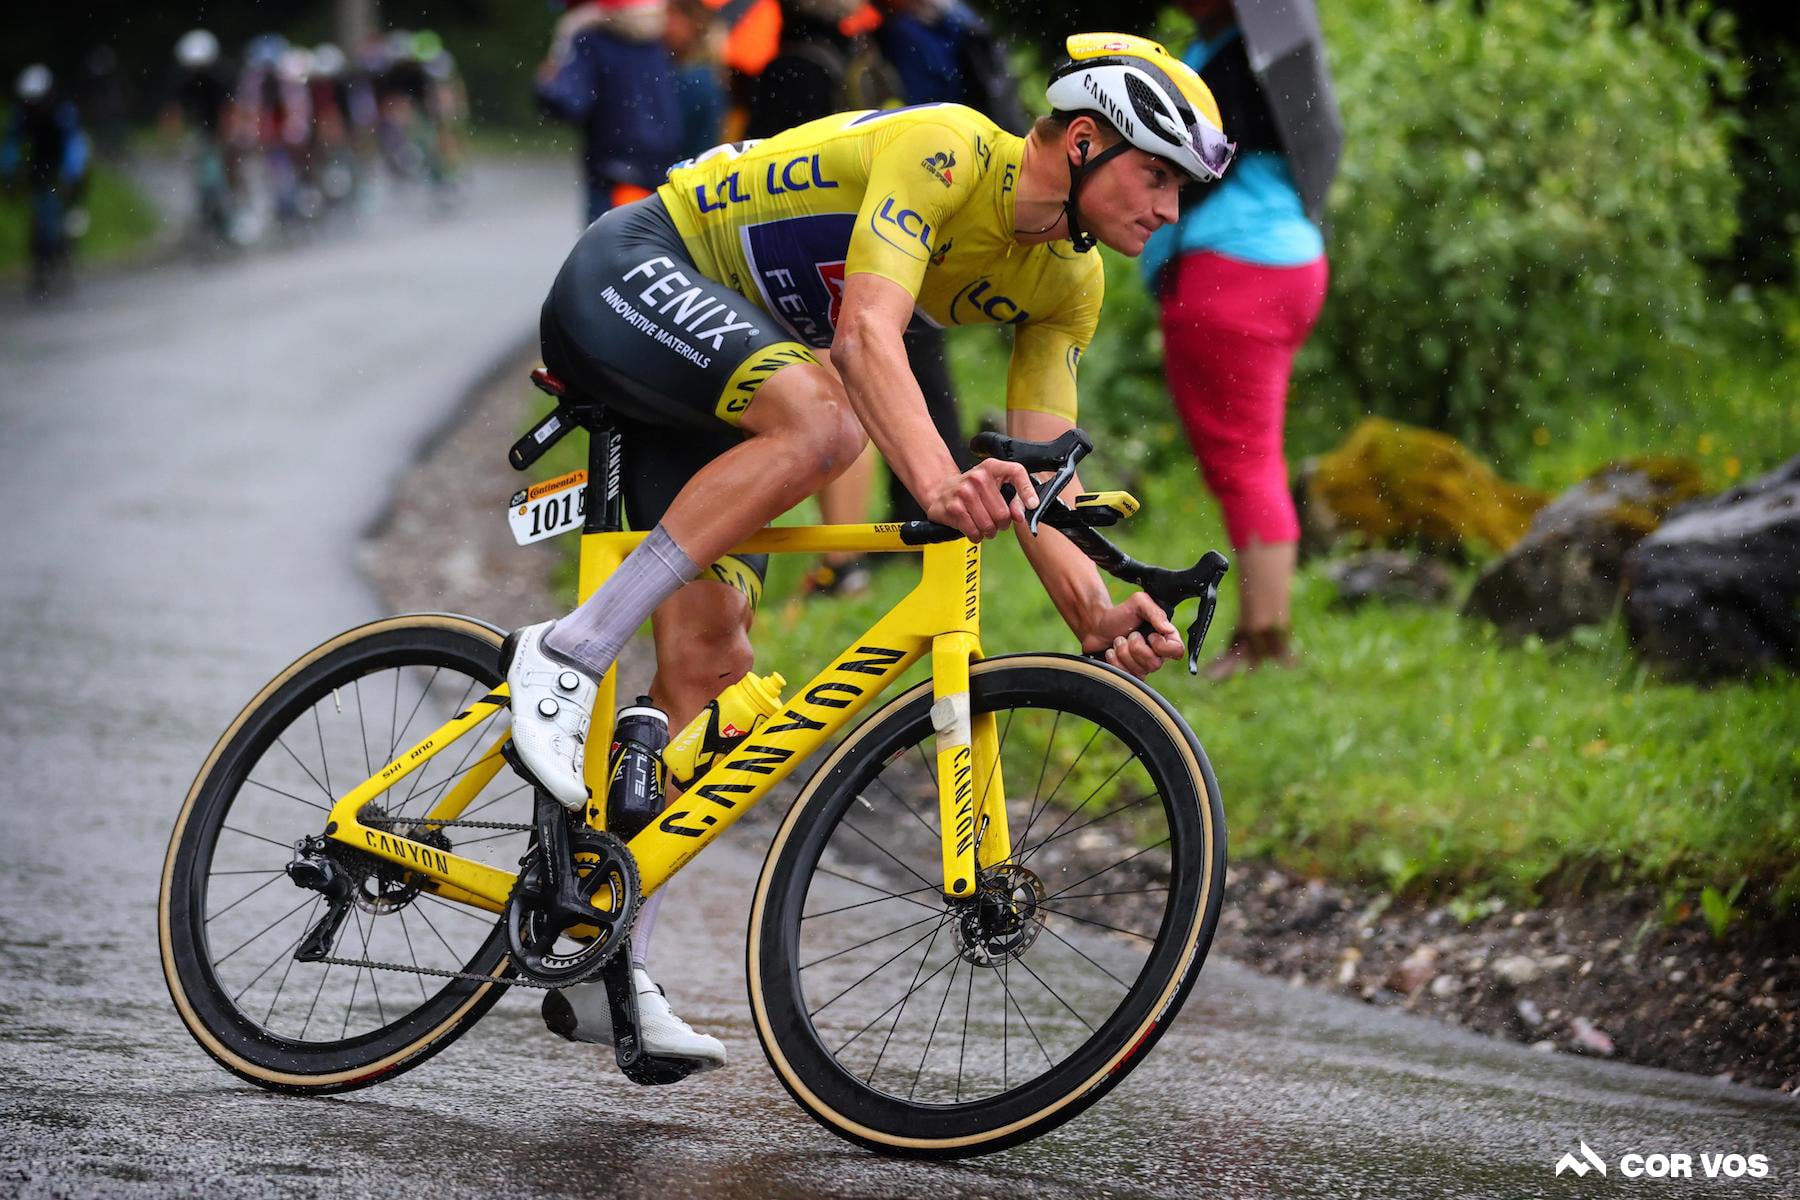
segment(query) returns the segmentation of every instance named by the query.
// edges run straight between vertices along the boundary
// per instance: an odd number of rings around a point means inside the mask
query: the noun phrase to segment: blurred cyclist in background
[[[41,299],[68,282],[73,242],[86,231],[87,215],[81,206],[87,183],[90,149],[74,105],[57,96],[51,71],[41,63],[25,67],[16,81],[17,106],[12,113],[4,141],[0,143],[0,178],[9,183],[22,182],[29,196],[28,246],[30,261],[28,295]]]
[[[240,242],[238,219],[241,180],[229,137],[233,116],[233,74],[221,58],[219,41],[211,32],[203,28],[189,31],[180,38],[175,46],[176,73],[164,119],[166,129],[186,132],[190,141],[196,197],[195,232],[204,246],[217,247]]]

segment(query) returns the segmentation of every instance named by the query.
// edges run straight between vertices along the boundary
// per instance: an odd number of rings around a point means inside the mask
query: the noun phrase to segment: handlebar
[[[1148,594],[1171,622],[1179,605],[1192,598],[1200,604],[1187,633],[1189,674],[1198,674],[1200,650],[1216,611],[1218,586],[1230,569],[1225,556],[1210,549],[1185,571],[1156,567],[1133,559],[1057,498],[1075,475],[1076,464],[1094,448],[1091,439],[1079,429],[1071,429],[1051,442],[1030,442],[991,432],[978,433],[970,444],[976,454],[1013,461],[1032,471],[1055,471],[1052,478],[1039,486],[1040,504],[1027,514],[1027,525],[1034,536],[1041,522],[1063,533],[1102,570]],[[1148,638],[1154,631],[1146,622],[1136,631]],[[1004,487],[1003,494],[1011,501],[1011,487]]]

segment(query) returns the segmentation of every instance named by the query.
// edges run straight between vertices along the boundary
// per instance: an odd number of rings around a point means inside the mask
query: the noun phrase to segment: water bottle
[[[661,755],[668,742],[668,720],[665,713],[654,706],[649,696],[639,696],[635,704],[619,711],[609,758],[606,830],[627,841],[659,815],[664,804]]]
[[[780,692],[786,681],[778,672],[763,677],[748,674],[715,698],[681,731],[670,740],[663,757],[670,782],[685,790],[717,760],[748,738],[755,728],[782,708]]]

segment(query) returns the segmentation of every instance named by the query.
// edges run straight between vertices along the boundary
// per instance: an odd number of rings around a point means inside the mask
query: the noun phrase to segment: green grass
[[[76,250],[76,265],[115,262],[141,249],[156,232],[160,222],[154,208],[123,175],[102,164],[94,169],[85,203],[92,222]],[[15,188],[0,192],[0,271],[23,270],[28,258],[29,207],[27,193]]]
[[[1172,665],[1155,678],[1207,746],[1224,793],[1234,856],[1264,858],[1304,872],[1386,886],[1397,893],[1470,903],[1490,895],[1526,905],[1622,886],[1653,885],[1694,898],[1743,886],[1746,903],[1787,912],[1800,902],[1800,688],[1791,676],[1704,689],[1661,681],[1636,661],[1619,626],[1589,629],[1558,645],[1504,643],[1486,626],[1446,609],[1333,609],[1333,588],[1313,563],[1297,579],[1294,618],[1304,667],[1209,686]],[[1638,415],[1589,404],[1562,429],[1547,430],[1516,474],[1541,486],[1560,489],[1609,459],[1637,453],[1683,453],[1700,461],[1712,484],[1723,487],[1777,464],[1800,442],[1794,366],[1750,353],[1731,361],[1671,370],[1667,412]],[[780,670],[796,685],[844,647],[911,585],[917,570],[905,561],[877,572],[873,594],[856,600],[801,604],[794,594],[806,557],[774,558],[756,633],[758,671]],[[1132,481],[1146,509],[1117,535],[1130,552],[1149,561],[1186,566],[1208,547],[1226,548],[1220,516],[1184,453]],[[1002,540],[985,555],[983,641],[988,653],[1076,648],[1017,547]],[[971,421],[1001,403],[1004,346],[979,330],[958,334],[952,354]],[[1228,583],[1210,650],[1234,622],[1235,595]],[[1100,453],[1085,482],[1098,487],[1116,482]],[[817,520],[809,503],[786,520]]]

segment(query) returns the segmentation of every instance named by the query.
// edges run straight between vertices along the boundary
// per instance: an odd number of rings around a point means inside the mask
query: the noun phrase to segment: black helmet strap
[[[1070,165],[1070,190],[1064,204],[1071,244],[1077,252],[1087,252],[1095,246],[1096,238],[1082,228],[1078,206],[1079,192],[1087,176],[1110,159],[1131,148],[1131,143],[1121,135],[1117,141],[1090,159],[1088,150],[1089,144],[1085,139],[1076,144],[1082,156],[1080,162]]]

